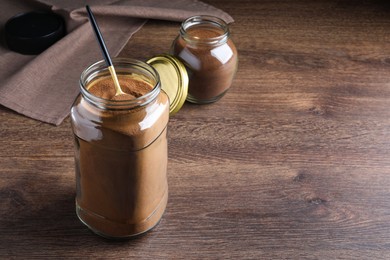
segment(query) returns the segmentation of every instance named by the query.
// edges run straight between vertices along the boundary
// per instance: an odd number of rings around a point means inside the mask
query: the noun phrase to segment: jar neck
[[[181,24],[180,32],[180,36],[187,42],[191,44],[218,45],[226,43],[230,35],[228,24],[221,19],[217,17],[204,15],[190,17]]]
[[[151,91],[140,97],[128,100],[111,100],[99,97],[94,95],[88,91],[87,87],[89,83],[101,77],[105,77],[110,76],[110,73],[104,60],[101,60],[91,65],[82,72],[80,80],[80,92],[84,99],[91,104],[101,109],[108,110],[127,110],[147,105],[157,98],[161,89],[159,77],[158,73],[149,65],[143,62],[136,60],[125,58],[114,58],[112,61],[118,75],[136,75],[154,87]]]

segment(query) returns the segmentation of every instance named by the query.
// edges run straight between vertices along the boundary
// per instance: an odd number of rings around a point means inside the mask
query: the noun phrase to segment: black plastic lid
[[[24,54],[39,54],[55,43],[65,35],[65,25],[62,17],[54,13],[38,12],[29,12],[27,13],[22,13],[15,16],[8,20],[5,25],[5,39],[9,49]]]

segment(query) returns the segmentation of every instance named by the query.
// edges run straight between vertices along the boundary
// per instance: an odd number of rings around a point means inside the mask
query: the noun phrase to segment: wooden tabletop
[[[169,122],[169,203],[163,219],[154,230],[139,238],[120,242],[108,241],[93,234],[77,218],[74,207],[75,183],[72,134],[69,117],[58,128],[19,115],[1,106],[0,111],[0,257],[34,258],[49,257],[179,259],[389,259],[390,255],[390,5],[379,1],[244,1],[204,0],[232,14],[235,19],[231,32],[239,52],[239,69],[232,88],[219,102],[209,105],[186,105]],[[179,29],[179,22],[149,21],[130,41],[120,55],[144,60],[168,50]]]

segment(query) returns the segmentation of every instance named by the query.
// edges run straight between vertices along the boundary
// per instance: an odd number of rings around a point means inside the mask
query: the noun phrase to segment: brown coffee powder
[[[188,96],[187,100],[197,103],[207,103],[215,101],[225,93],[231,85],[237,68],[237,51],[235,46],[231,39],[226,36],[225,32],[222,28],[208,24],[198,24],[192,25],[185,29],[185,34],[178,37],[173,44],[172,49],[173,54],[181,59],[186,66],[189,73],[189,81]]]
[[[115,96],[116,93],[114,83],[110,76],[100,78],[92,82],[88,87],[88,91],[94,95],[98,97],[110,100],[130,100],[144,95],[151,91],[153,87],[149,84],[145,82],[130,76],[118,75],[118,80],[121,87],[122,91],[126,93],[126,94]]]
[[[162,215],[166,207],[168,192],[166,173],[167,165],[167,147],[166,130],[169,114],[169,105],[167,96],[161,92],[157,98],[146,105],[132,107],[122,110],[102,109],[83,99],[79,99],[72,109],[72,120],[75,136],[76,147],[77,213],[80,219],[96,232],[106,237],[124,237],[136,235],[144,232],[155,226]],[[153,86],[135,76],[127,75],[118,75],[120,84],[130,101],[137,97],[141,98],[152,90]],[[114,84],[110,76],[103,76],[89,83],[86,88],[93,95],[113,101],[115,97],[115,89]]]

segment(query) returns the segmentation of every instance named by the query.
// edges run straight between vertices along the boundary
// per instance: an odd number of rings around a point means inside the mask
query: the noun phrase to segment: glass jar
[[[169,104],[168,97],[160,88],[159,76],[151,66],[141,61],[117,58],[112,60],[119,77],[132,77],[151,85],[151,91],[144,95],[130,100],[112,100],[101,98],[92,94],[88,89],[94,82],[110,75],[104,60],[90,66],[81,73],[80,85],[81,93],[75,102],[71,110],[71,120],[75,143],[76,185],[77,190],[76,199],[76,211],[79,219],[93,231],[98,234],[110,238],[121,238],[134,236],[148,231],[158,223],[165,210],[168,196],[167,173],[167,125],[169,117]]]
[[[236,48],[230,37],[229,27],[224,21],[216,17],[210,16],[195,16],[189,18],[182,23],[179,34],[173,42],[170,52],[184,63],[187,69],[189,77],[189,81],[187,101],[201,104],[214,102],[221,98],[227,91],[231,85],[237,69],[238,63],[238,56]]]

